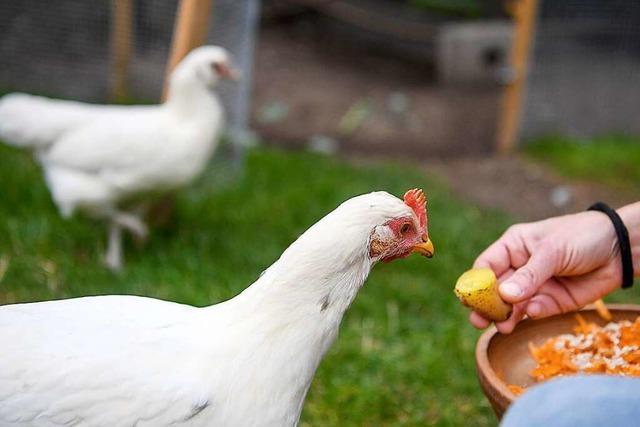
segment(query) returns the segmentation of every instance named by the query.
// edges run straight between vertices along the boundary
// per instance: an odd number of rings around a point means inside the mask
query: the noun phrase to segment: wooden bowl
[[[535,382],[528,374],[535,366],[535,362],[530,355],[528,347],[530,342],[537,346],[542,344],[549,338],[565,333],[572,333],[573,327],[577,325],[575,313],[568,313],[538,320],[527,319],[520,322],[511,334],[506,335],[500,334],[494,326],[484,332],[478,341],[476,348],[476,365],[478,378],[482,389],[492,406],[499,420],[509,406],[517,397],[508,389],[507,384],[512,384],[520,386],[529,386]],[[611,304],[607,306],[611,312],[614,321],[627,320],[635,320],[640,314],[640,305]],[[587,307],[579,312],[587,321],[602,325],[607,323],[597,313],[593,308]]]

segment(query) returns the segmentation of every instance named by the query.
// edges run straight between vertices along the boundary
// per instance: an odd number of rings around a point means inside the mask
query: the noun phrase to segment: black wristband
[[[597,202],[588,208],[588,209],[602,212],[609,217],[614,227],[617,237],[621,256],[622,266],[622,288],[629,288],[633,285],[634,279],[634,275],[631,248],[628,231],[622,220],[615,210],[611,208],[606,204],[602,202]]]

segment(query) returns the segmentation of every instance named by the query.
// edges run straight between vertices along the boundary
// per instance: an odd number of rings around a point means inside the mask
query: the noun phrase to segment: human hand
[[[508,320],[495,324],[501,333],[510,333],[518,322],[526,315],[532,318],[540,318],[577,309],[604,296],[620,286],[622,279],[621,261],[616,234],[609,218],[600,212],[589,211],[511,227],[494,243],[481,254],[474,263],[474,268],[488,267],[493,270],[501,283],[499,290],[502,298],[514,305],[513,312]],[[491,322],[473,311],[470,316],[470,321],[476,328],[486,328]],[[636,205],[635,220],[638,211]]]

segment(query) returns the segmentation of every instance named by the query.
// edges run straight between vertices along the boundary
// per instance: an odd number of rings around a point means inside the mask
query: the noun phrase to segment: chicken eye
[[[407,233],[411,230],[411,225],[408,223],[406,223],[402,225],[400,229],[400,234],[403,235]]]

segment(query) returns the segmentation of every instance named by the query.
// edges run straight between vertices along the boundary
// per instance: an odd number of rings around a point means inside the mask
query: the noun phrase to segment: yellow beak
[[[214,66],[216,71],[220,77],[231,80],[236,81],[240,80],[241,76],[241,72],[237,69],[226,63],[216,63]]]
[[[416,245],[412,248],[412,252],[421,254],[426,257],[430,258],[434,255],[435,251],[434,247],[430,239],[425,235],[423,238],[423,242]]]
[[[233,81],[237,81],[241,80],[241,73],[239,69],[234,68],[230,68],[228,73],[225,77]]]

